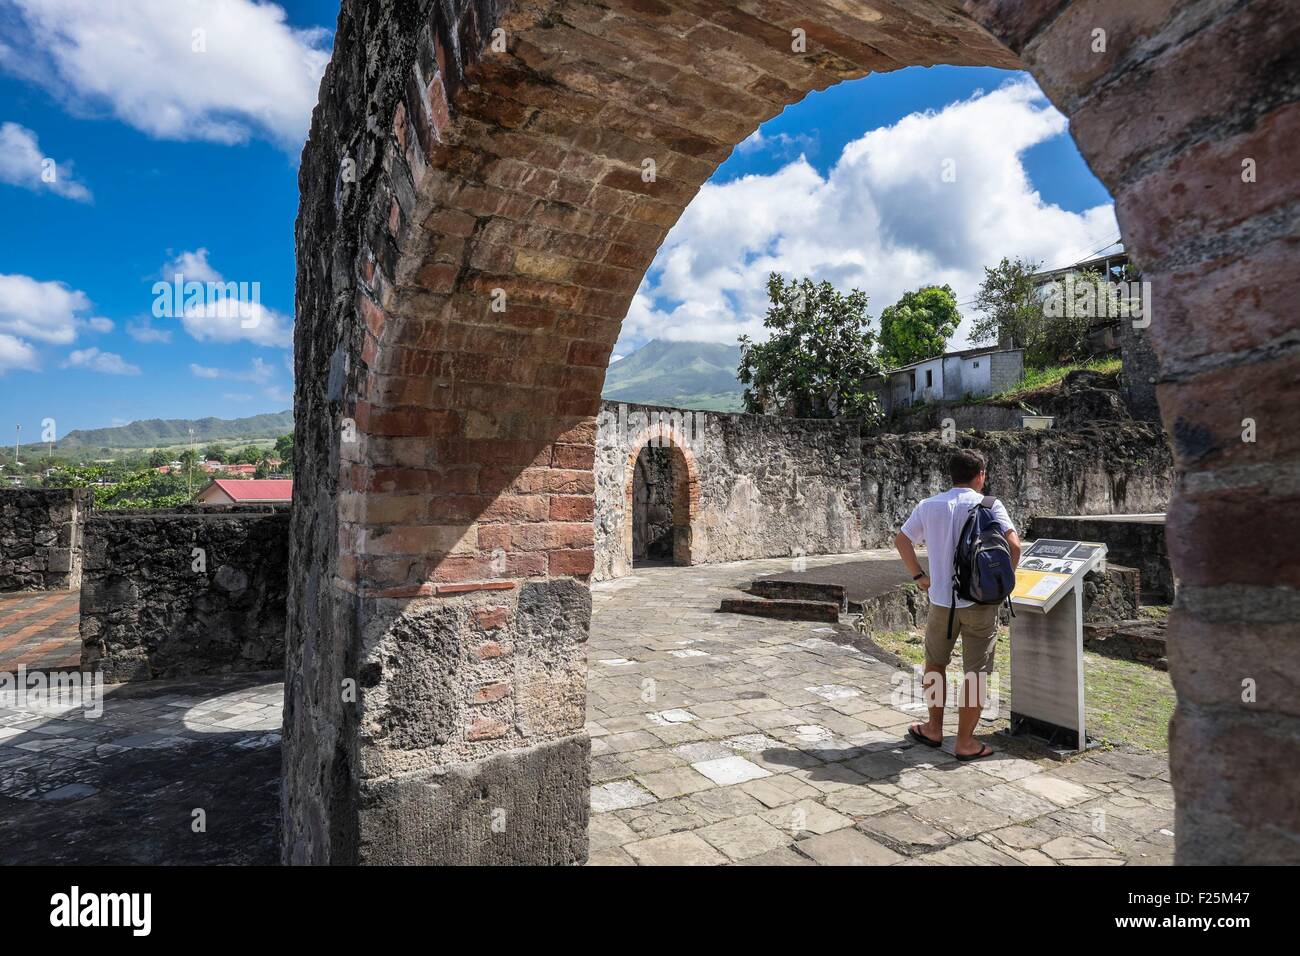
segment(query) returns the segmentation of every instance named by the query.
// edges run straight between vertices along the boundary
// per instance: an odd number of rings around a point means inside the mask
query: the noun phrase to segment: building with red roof
[[[291,500],[293,479],[213,479],[196,494],[194,502],[201,505],[260,504],[287,503]]]

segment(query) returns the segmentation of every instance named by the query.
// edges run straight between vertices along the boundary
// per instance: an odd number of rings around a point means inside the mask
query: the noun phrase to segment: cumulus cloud
[[[300,29],[289,26],[282,6],[255,0],[143,0],[107,3],[97,0],[0,0],[12,20],[11,39],[0,41],[0,66],[45,88],[72,108],[99,107],[154,138],[235,144],[260,136],[295,151],[304,139],[323,70],[329,58],[330,32],[322,28]]]
[[[32,130],[12,122],[0,123],[0,182],[36,191],[47,191],[66,198],[88,202],[93,198],[89,189],[74,178],[71,162],[57,163],[40,149],[36,134]]]
[[[0,377],[8,370],[17,369],[38,370],[39,364],[35,350],[27,343],[16,337],[8,334],[0,333]]]
[[[72,289],[58,281],[39,281],[29,276],[0,274],[0,332],[22,339],[57,345],[72,345],[81,329],[101,331],[112,328],[112,321],[87,314],[92,308],[91,302],[84,292]]]
[[[222,373],[220,369],[202,366],[191,362],[189,367],[192,374],[196,377],[210,379],[220,378]]]
[[[722,184],[706,184],[667,237],[630,307],[620,345],[651,338],[734,342],[742,332],[762,338],[762,317],[767,308],[766,277],[771,271],[828,280],[841,289],[858,288],[869,294],[873,316],[905,292],[926,284],[950,284],[962,303],[976,294],[986,266],[1005,256],[1025,256],[1053,266],[1066,264],[1119,235],[1113,208],[1109,203],[1076,214],[1044,201],[1031,182],[1020,157],[1031,147],[1066,132],[1066,121],[1027,78],[934,111],[913,114],[850,142],[825,176],[801,157],[769,175],[752,175]],[[953,345],[965,344],[965,323]]]
[[[138,366],[128,363],[118,354],[102,351],[94,347],[71,352],[61,368],[80,368],[105,374],[122,375],[138,375],[141,371]]]
[[[289,348],[292,344],[292,317],[262,305],[260,301],[260,281],[228,281],[208,260],[208,249],[201,248],[191,251],[183,251],[160,268],[161,281],[154,285],[154,315],[160,317],[179,317],[186,332],[197,341],[224,343],[246,341],[269,347]],[[155,336],[156,330],[146,326],[131,333],[137,336]]]

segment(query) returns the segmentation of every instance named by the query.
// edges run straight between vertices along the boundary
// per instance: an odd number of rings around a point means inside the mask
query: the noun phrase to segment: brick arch
[[[695,532],[695,521],[698,516],[700,491],[699,472],[695,457],[681,432],[670,423],[659,421],[648,426],[633,441],[625,465],[624,510],[623,550],[630,563],[633,553],[633,517],[635,474],[638,460],[642,451],[651,446],[669,449],[672,482],[674,539],[673,544],[673,564],[690,566],[692,562],[692,549]]]
[[[731,147],[789,104],[843,80],[917,64],[1024,65],[1066,115],[1087,161],[1113,194],[1128,247],[1156,289],[1155,343],[1164,365],[1158,393],[1182,477],[1168,527],[1170,556],[1186,587],[1171,626],[1171,669],[1180,695],[1172,749],[1180,860],[1294,860],[1298,823],[1287,769],[1300,765],[1296,643],[1295,483],[1281,480],[1300,454],[1291,395],[1300,375],[1294,331],[1296,179],[1284,170],[1298,138],[1293,84],[1264,78],[1293,75],[1294,30],[1281,3],[1119,4],[1104,0],[874,0],[869,5],[817,0],[345,0],[300,172],[296,347],[295,499],[286,681],[282,848],[286,862],[569,862],[585,856],[587,738],[582,733],[592,540],[594,418],[606,363],[631,297],[667,231]],[[1240,441],[1245,396],[1260,423],[1257,442]],[[1241,158],[1259,163],[1257,189],[1241,189]],[[1259,703],[1241,702],[1241,676],[1260,682]],[[1108,33],[1105,55],[1091,52],[1096,28]],[[790,51],[793,29],[804,31],[806,52]]]

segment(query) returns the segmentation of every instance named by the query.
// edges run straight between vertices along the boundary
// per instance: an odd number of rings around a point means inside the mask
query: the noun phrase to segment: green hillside
[[[195,420],[177,419],[168,420],[156,419],[137,421],[124,426],[73,430],[56,442],[55,451],[71,452],[83,449],[109,448],[122,449],[167,447],[189,443],[192,428],[195,444],[218,440],[246,440],[276,437],[293,431],[293,418],[291,409],[276,413],[271,413],[230,420],[210,417]]]
[[[609,367],[603,392],[605,400],[723,411],[741,411],[743,387],[735,377],[739,363],[739,346],[700,342],[672,342],[654,340]]]

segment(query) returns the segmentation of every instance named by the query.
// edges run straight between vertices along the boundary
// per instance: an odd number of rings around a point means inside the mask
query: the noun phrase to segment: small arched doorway
[[[692,525],[698,506],[698,476],[693,456],[672,429],[656,426],[648,431],[629,456],[625,492],[625,551],[632,567],[663,565],[692,565]]]

